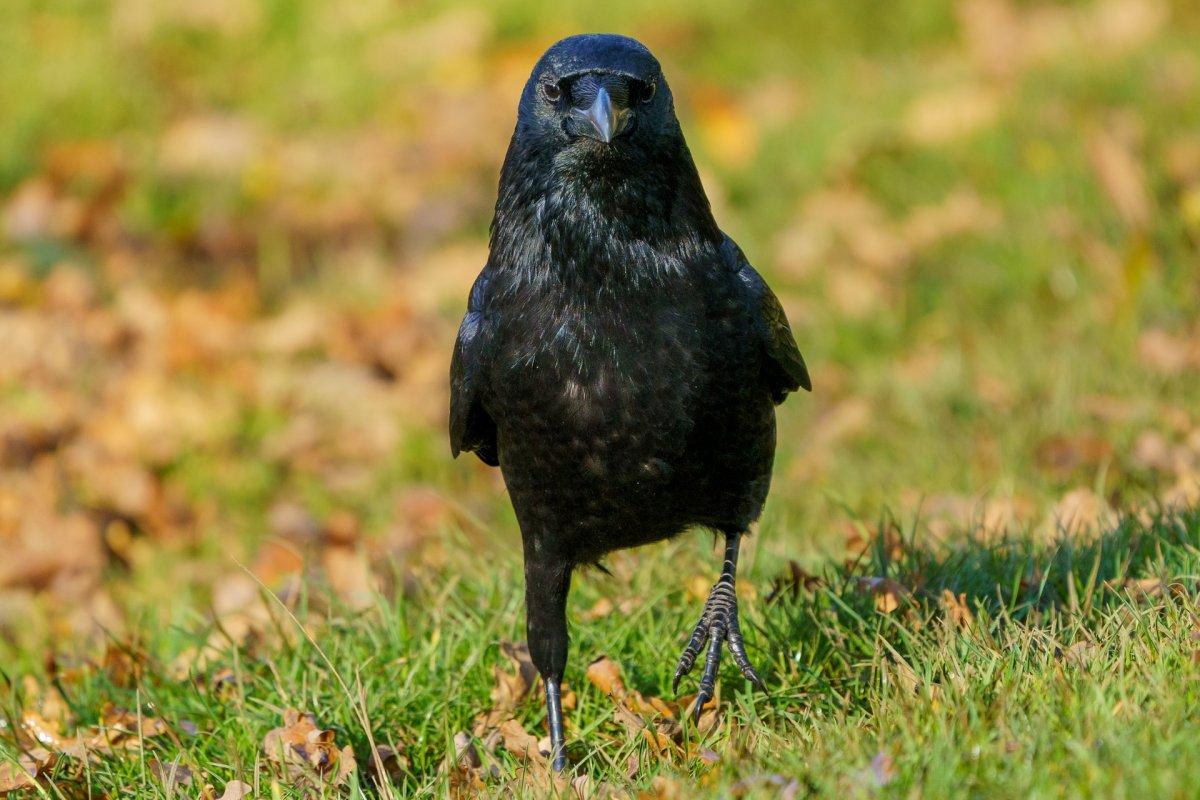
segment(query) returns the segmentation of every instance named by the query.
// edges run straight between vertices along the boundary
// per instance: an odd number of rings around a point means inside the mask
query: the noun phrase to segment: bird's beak
[[[630,113],[629,109],[616,107],[606,89],[602,85],[598,90],[595,98],[590,107],[585,110],[581,109],[574,109],[575,113],[589,122],[592,127],[594,138],[606,144],[610,143],[626,127]]]

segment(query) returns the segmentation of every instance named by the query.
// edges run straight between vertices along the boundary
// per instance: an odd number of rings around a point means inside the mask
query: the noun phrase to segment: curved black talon
[[[741,535],[728,535],[724,567],[720,578],[711,591],[703,612],[678,662],[672,685],[673,692],[677,692],[680,679],[691,671],[702,648],[708,643],[704,666],[694,710],[694,719],[698,722],[704,705],[712,698],[715,691],[715,682],[723,645],[727,643],[737,665],[745,678],[759,688],[764,688],[763,682],[749,661],[740,629],[734,579]]]

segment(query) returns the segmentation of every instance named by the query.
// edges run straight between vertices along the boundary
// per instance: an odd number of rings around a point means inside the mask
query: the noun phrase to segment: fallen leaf
[[[1175,376],[1189,370],[1200,370],[1200,340],[1194,335],[1180,335],[1160,329],[1151,329],[1142,333],[1138,340],[1138,355],[1153,370],[1167,377]]]
[[[294,545],[278,537],[271,537],[263,542],[251,567],[251,572],[265,585],[273,589],[279,588],[285,580],[299,574],[304,569],[304,558]]]
[[[1051,511],[1048,526],[1051,535],[1094,535],[1116,523],[1116,516],[1106,501],[1090,489],[1082,487],[1068,492],[1055,506]]]
[[[227,783],[220,800],[242,800],[253,797],[253,787],[249,784],[239,780],[232,780]]]
[[[949,589],[943,589],[940,600],[940,604],[945,615],[946,620],[955,626],[961,628],[970,626],[973,621],[973,615],[966,602],[966,596],[962,593],[956,595]]]
[[[43,747],[33,747],[20,753],[15,763],[7,762],[0,763],[0,793],[8,793],[37,785],[37,780],[47,774],[57,763],[58,758],[57,754]]]
[[[322,567],[335,593],[350,609],[360,611],[373,607],[378,589],[374,576],[370,570],[365,551],[350,545],[332,544],[323,549],[321,556]]]
[[[504,722],[498,727],[503,739],[505,748],[510,752],[526,760],[535,761],[545,760],[539,748],[539,741],[537,737],[527,732],[519,721],[511,719]]]
[[[676,779],[663,775],[658,775],[652,780],[650,790],[639,792],[637,800],[681,800],[686,797],[682,784]]]
[[[767,603],[772,603],[785,595],[793,599],[799,596],[801,591],[812,591],[824,586],[824,579],[807,572],[796,560],[789,560],[785,572],[772,581],[771,589],[765,599]]]
[[[1036,461],[1041,468],[1062,479],[1067,477],[1082,467],[1097,467],[1114,456],[1114,448],[1109,442],[1098,436],[1085,434],[1072,436],[1054,436],[1042,441],[1038,446],[1036,453]]]
[[[890,613],[900,608],[902,604],[908,600],[911,594],[909,589],[894,579],[883,577],[863,577],[858,579],[857,585],[860,590],[871,594],[874,598],[876,610],[885,613]]]
[[[1158,578],[1127,578],[1120,581],[1105,581],[1105,587],[1113,591],[1122,591],[1127,593],[1135,599],[1150,599],[1159,597],[1168,592],[1176,594],[1186,594],[1185,587],[1180,583],[1169,583]]]
[[[204,177],[232,177],[241,174],[247,167],[260,146],[259,138],[253,127],[245,120],[230,116],[208,115],[187,118],[176,122],[167,129],[160,144],[159,158],[161,167],[168,173]]]
[[[190,787],[193,782],[193,774],[191,769],[185,765],[176,762],[164,763],[155,758],[147,760],[147,767],[150,772],[166,791],[169,796],[178,793],[183,788]]]
[[[1072,644],[1061,652],[1061,657],[1063,661],[1074,666],[1082,668],[1086,667],[1092,663],[1096,654],[1100,650],[1100,646],[1095,643],[1081,640]]]
[[[1088,156],[1099,183],[1120,217],[1130,228],[1143,229],[1149,224],[1153,211],[1151,197],[1146,185],[1146,179],[1142,165],[1133,152],[1132,147],[1109,130],[1098,130],[1090,136],[1087,143]]]
[[[101,711],[101,719],[100,734],[92,740],[89,746],[95,747],[103,741],[112,746],[138,747],[143,739],[165,735],[170,731],[166,722],[157,717],[149,716],[116,706],[111,703],[105,703]]]
[[[477,717],[473,730],[476,735],[481,737],[488,731],[511,717],[517,706],[527,698],[538,683],[539,677],[536,667],[532,662],[527,644],[523,642],[517,643],[502,641],[499,646],[501,652],[514,668],[511,672],[503,669],[498,665],[493,666],[494,685],[491,694],[492,707],[485,713]]]
[[[314,775],[323,780],[328,779],[341,784],[355,768],[353,752],[349,746],[339,750],[335,742],[334,731],[317,728],[315,717],[311,714],[289,709],[284,712],[283,725],[268,732],[264,738],[262,748],[268,760],[282,767],[285,775],[292,780]]]
[[[585,621],[594,621],[609,616],[615,609],[614,603],[608,598],[601,597],[591,608],[584,612],[579,616]]]
[[[369,772],[377,782],[382,783],[385,778],[395,785],[400,783],[409,769],[410,763],[408,757],[402,752],[389,745],[384,744],[377,747],[367,763]]]
[[[614,661],[605,655],[601,655],[589,664],[586,671],[586,676],[591,683],[604,694],[617,698],[623,697],[627,691],[622,679],[620,666]]]
[[[979,85],[965,85],[923,95],[915,100],[906,113],[903,124],[906,134],[914,141],[923,145],[940,145],[970,136],[992,124],[999,116],[1001,105],[999,96],[987,87]]]

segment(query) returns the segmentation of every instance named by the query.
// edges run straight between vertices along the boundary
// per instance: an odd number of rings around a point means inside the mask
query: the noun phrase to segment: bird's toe
[[[739,669],[745,678],[760,689],[765,685],[748,658],[739,624],[736,597],[731,583],[720,582],[714,587],[706,604],[704,613],[694,629],[679,659],[673,679],[672,690],[677,692],[681,678],[691,672],[702,650],[705,650],[705,663],[698,690],[694,713],[698,721],[701,708],[714,696],[715,682],[723,647],[727,645]]]

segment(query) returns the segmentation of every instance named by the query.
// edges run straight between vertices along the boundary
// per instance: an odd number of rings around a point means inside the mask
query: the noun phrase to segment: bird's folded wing
[[[746,291],[746,300],[750,305],[757,332],[762,342],[766,359],[764,379],[775,403],[782,402],[787,394],[802,388],[811,392],[812,385],[806,365],[795,341],[785,313],[778,299],[761,276],[747,260],[737,244],[726,236],[722,248],[724,257],[735,271]]]
[[[484,319],[488,280],[488,273],[486,267],[474,283],[468,301],[468,308],[459,329],[452,358],[450,374],[450,404],[449,427],[452,452],[456,458],[461,451],[474,451],[481,460],[492,466],[499,466],[495,424],[479,401],[481,384],[485,379],[490,348]]]

